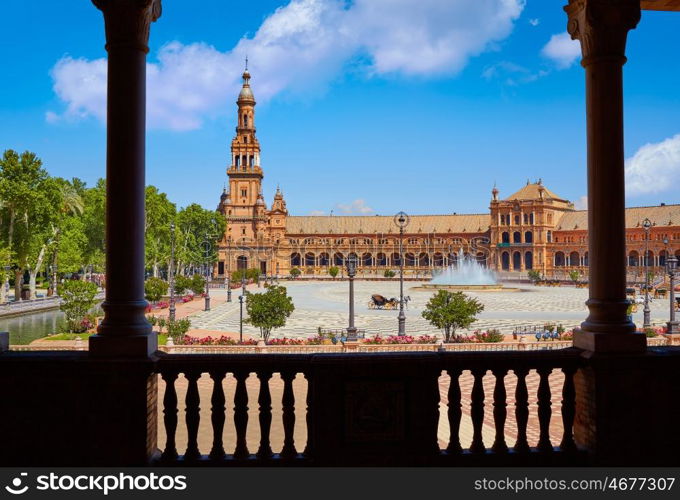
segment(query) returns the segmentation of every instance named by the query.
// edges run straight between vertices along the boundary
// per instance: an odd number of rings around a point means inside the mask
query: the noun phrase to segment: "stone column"
[[[150,24],[161,15],[161,0],[93,0],[94,5],[103,12],[106,29],[106,49],[108,54],[107,121],[107,195],[106,220],[106,270],[107,276],[106,297],[102,306],[105,316],[96,334],[90,340],[90,354],[101,357],[147,357],[157,350],[157,337],[153,334],[144,314],[147,303],[144,298],[145,146],[146,62]]]
[[[590,273],[588,306],[590,314],[581,326],[582,330],[575,335],[574,345],[589,351],[607,352],[644,350],[646,345],[645,336],[634,334],[635,325],[627,319],[625,241],[625,216],[622,67],[626,60],[625,48],[628,31],[636,27],[641,15],[639,0],[570,0],[565,9],[568,16],[568,32],[581,42],[582,62],[586,75],[587,154],[588,176],[588,212]]]

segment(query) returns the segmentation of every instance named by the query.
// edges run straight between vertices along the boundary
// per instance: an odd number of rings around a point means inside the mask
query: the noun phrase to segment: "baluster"
[[[178,376],[178,372],[168,371],[164,371],[161,375],[166,384],[163,401],[164,422],[166,434],[166,444],[162,456],[162,460],[175,460],[179,457],[176,447],[176,432],[178,421],[178,400],[175,385],[175,381]]]
[[[225,420],[225,397],[222,382],[226,375],[225,371],[213,371],[209,373],[213,381],[213,390],[211,400],[211,419],[213,431],[213,445],[209,456],[213,460],[223,460],[225,456],[225,452],[223,442],[223,432]]]
[[[486,372],[486,369],[473,369],[472,373],[474,377],[474,383],[471,395],[471,415],[473,427],[473,440],[469,450],[474,453],[482,453],[486,451],[482,436],[482,431],[484,416],[484,401],[485,395],[483,385],[483,378]]]
[[[553,369],[544,367],[537,370],[540,377],[538,392],[538,409],[539,427],[540,431],[539,440],[537,447],[540,451],[552,451],[553,449],[550,439],[549,433],[551,413],[551,392],[549,382],[549,376]]]
[[[234,373],[237,383],[234,398],[234,420],[236,432],[236,446],[234,454],[234,458],[239,459],[244,459],[249,457],[249,451],[247,447],[246,435],[248,419],[248,396],[246,386],[246,381],[249,376],[249,372],[245,371],[239,371]]]
[[[525,368],[519,368],[513,370],[517,378],[517,383],[515,393],[515,414],[517,425],[517,439],[513,449],[516,453],[524,453],[530,450],[527,438],[527,428],[529,412],[528,393],[526,384],[526,380],[529,370]]]
[[[492,371],[495,377],[495,384],[493,396],[494,400],[493,404],[494,408],[493,412],[495,428],[495,438],[492,450],[497,453],[505,453],[509,450],[505,440],[504,429],[507,414],[506,405],[506,392],[504,379],[508,369],[494,369]]]
[[[197,382],[201,375],[199,371],[192,371],[185,372],[185,377],[188,382],[188,387],[185,400],[186,409],[185,410],[185,418],[188,436],[188,440],[187,449],[184,456],[185,460],[189,461],[200,458],[200,453],[197,442],[198,436],[198,431],[200,419],[200,398],[197,385]]]
[[[575,396],[574,375],[576,371],[576,367],[562,367],[565,378],[562,394],[562,406],[561,411],[564,431],[560,447],[562,451],[574,451],[576,447],[573,435],[573,427],[575,415]]]
[[[450,377],[450,382],[448,394],[448,418],[450,430],[450,440],[447,448],[447,452],[452,454],[462,452],[462,447],[460,443],[460,438],[459,434],[462,415],[461,395],[459,379],[461,373],[461,369],[449,369],[447,371]]]
[[[280,373],[284,383],[284,389],[282,399],[282,407],[283,413],[282,417],[284,430],[284,444],[280,454],[282,458],[293,458],[297,456],[297,453],[294,442],[295,414],[295,399],[293,389],[293,382],[296,374],[293,372],[288,371]]]
[[[256,374],[260,381],[260,387],[258,399],[259,409],[259,420],[261,436],[260,445],[256,456],[261,459],[268,459],[273,455],[270,443],[270,432],[272,417],[272,413],[271,398],[269,386],[269,381],[273,372],[260,371]]]
[[[308,372],[302,373],[307,381],[306,410],[307,441],[303,454],[307,457],[310,457],[313,453],[312,423],[312,412],[313,410],[311,400],[312,402],[312,392],[313,380]]]

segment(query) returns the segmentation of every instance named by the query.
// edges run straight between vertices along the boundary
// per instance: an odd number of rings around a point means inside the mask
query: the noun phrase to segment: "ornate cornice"
[[[596,61],[608,60],[625,63],[625,48],[628,31],[636,27],[641,17],[640,0],[569,0],[569,4],[564,7],[568,17],[567,30],[573,39],[577,39],[581,42],[582,58],[582,63],[584,67]]]
[[[104,13],[106,37],[106,51],[118,48],[133,48],[147,53],[150,25],[160,17],[162,11],[161,0],[92,0],[93,4]]]

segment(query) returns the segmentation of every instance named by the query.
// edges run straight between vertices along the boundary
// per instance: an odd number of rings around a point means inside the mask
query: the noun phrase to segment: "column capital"
[[[106,51],[117,48],[133,48],[147,53],[150,25],[160,17],[162,11],[161,0],[92,0],[93,4],[104,13],[106,36]]]
[[[564,9],[568,16],[567,30],[571,37],[580,41],[582,53],[582,66],[587,66],[593,62],[607,60],[624,64],[626,60],[625,55],[626,40],[628,31],[636,27],[641,17],[640,0],[570,0]]]

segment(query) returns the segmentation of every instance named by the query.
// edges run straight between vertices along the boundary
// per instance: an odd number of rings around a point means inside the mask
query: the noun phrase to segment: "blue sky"
[[[539,177],[555,192],[580,204],[586,192],[584,78],[575,49],[565,36],[564,0],[310,0],[246,2],[207,0],[196,2],[165,0],[163,16],[152,26],[149,59],[149,128],[147,138],[147,182],[156,185],[180,206],[196,201],[208,208],[216,207],[223,184],[235,122],[235,101],[245,53],[249,53],[253,90],[258,101],[256,121],[265,173],[264,192],[268,204],[280,183],[292,214],[341,213],[389,214],[402,210],[414,213],[486,213],[494,181],[504,197]],[[105,173],[104,89],[105,67],[103,16],[89,1],[2,2],[2,17],[14,21],[3,26],[0,42],[3,76],[0,80],[0,149],[32,150],[40,156],[52,176],[79,177],[91,184]],[[627,193],[630,206],[680,202],[680,53],[677,49],[678,13],[645,12],[637,29],[630,32],[625,66]]]

